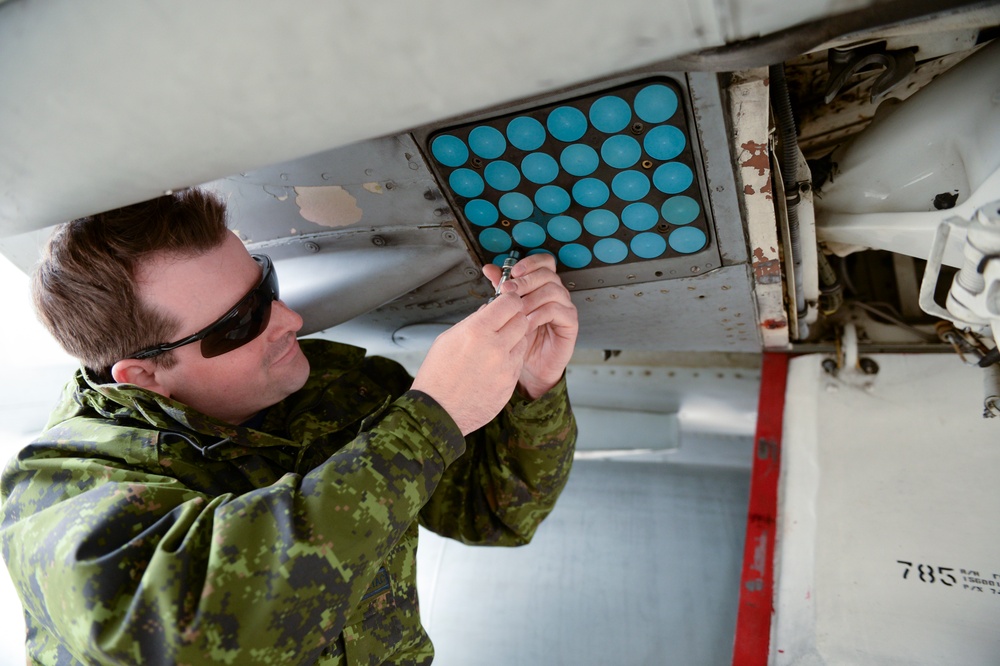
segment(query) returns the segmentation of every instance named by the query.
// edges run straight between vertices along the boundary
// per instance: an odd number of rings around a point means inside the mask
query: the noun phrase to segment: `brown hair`
[[[111,381],[110,368],[114,363],[150,346],[166,342],[179,326],[178,322],[142,301],[136,285],[136,276],[141,262],[151,254],[164,252],[196,256],[223,244],[226,232],[226,204],[215,194],[188,188],[153,200],[82,218],[60,225],[50,239],[42,259],[34,273],[31,286],[37,316],[67,352],[78,359],[101,381]],[[175,361],[171,353],[153,357],[157,363],[170,367]]]

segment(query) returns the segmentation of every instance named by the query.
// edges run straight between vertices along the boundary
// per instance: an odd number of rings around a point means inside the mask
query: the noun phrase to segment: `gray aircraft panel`
[[[424,530],[418,555],[422,616],[437,650],[436,666],[516,664],[574,665],[719,664],[730,663],[738,599],[740,566],[749,488],[749,470],[738,468],[578,460],[559,504],[528,546],[516,549],[475,548],[448,541]]]

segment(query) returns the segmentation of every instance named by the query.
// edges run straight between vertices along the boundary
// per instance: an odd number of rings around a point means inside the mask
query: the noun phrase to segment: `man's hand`
[[[528,326],[525,338],[527,346],[519,380],[520,389],[530,398],[536,399],[554,386],[560,379],[572,355],[578,332],[577,312],[569,293],[555,272],[556,266],[554,256],[544,253],[527,256],[511,269],[511,278],[502,287],[503,294],[516,293],[523,302]],[[491,264],[484,266],[484,273],[496,288],[501,275],[501,268]]]
[[[529,326],[522,299],[512,292],[498,298],[438,336],[416,375],[412,388],[430,395],[446,410],[459,427],[464,436],[491,421],[503,408],[512,394],[520,376],[528,343],[526,336]]]

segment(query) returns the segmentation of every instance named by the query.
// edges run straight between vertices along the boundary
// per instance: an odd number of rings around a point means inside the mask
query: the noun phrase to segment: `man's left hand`
[[[518,385],[522,392],[532,399],[538,398],[558,383],[572,355],[578,332],[577,311],[570,298],[570,294],[556,274],[554,257],[547,252],[526,256],[512,268],[510,278],[502,287],[502,293],[514,292],[523,300],[528,329],[525,337],[528,344]],[[501,276],[501,268],[491,263],[483,267],[484,274],[496,288]]]

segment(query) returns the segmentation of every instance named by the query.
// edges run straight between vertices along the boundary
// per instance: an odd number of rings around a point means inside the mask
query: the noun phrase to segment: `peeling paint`
[[[756,282],[763,284],[773,284],[780,283],[781,279],[781,271],[780,262],[777,258],[771,259],[764,254],[763,248],[758,247],[753,250],[752,265]],[[771,252],[775,253],[775,248],[771,247]]]
[[[783,320],[772,319],[768,319],[761,323],[763,328],[770,330],[775,330],[780,329],[787,328],[787,322]]]
[[[264,185],[263,187],[264,191],[277,201],[284,201],[288,199],[288,194],[284,186]]]
[[[770,170],[770,164],[767,151],[767,145],[754,142],[755,141],[748,141],[740,145],[742,149],[750,153],[750,157],[740,163],[742,167],[752,168],[758,170],[758,175],[763,176]]]
[[[299,214],[305,219],[316,224],[329,227],[342,227],[354,224],[361,220],[363,212],[357,204],[357,199],[341,186],[317,186],[311,187],[301,186],[294,188],[296,193],[295,203],[299,208]]]
[[[378,182],[367,182],[363,184],[363,188],[369,192],[376,194],[382,194],[384,191],[382,184]]]

